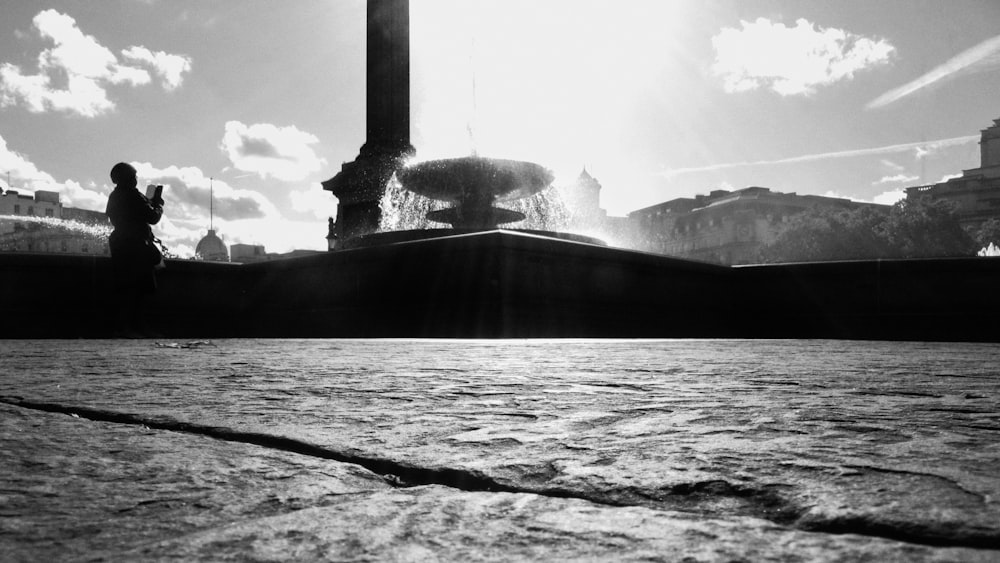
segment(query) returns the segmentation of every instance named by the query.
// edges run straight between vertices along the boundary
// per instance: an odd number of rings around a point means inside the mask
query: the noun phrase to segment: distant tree
[[[763,250],[761,257],[764,262],[786,262],[864,259],[882,257],[888,252],[888,245],[880,233],[887,216],[885,212],[876,208],[864,207],[852,210],[841,210],[823,207],[816,207],[792,216],[777,235],[775,242]]]
[[[1000,247],[1000,219],[995,218],[991,218],[970,233],[979,248],[986,248],[991,243]]]
[[[961,227],[953,204],[947,201],[922,198],[901,200],[887,212],[876,208],[864,207],[848,210],[836,210],[828,208],[814,208],[793,216],[777,235],[775,242],[761,252],[761,261],[768,262],[820,261],[887,258],[907,258],[961,256],[973,256],[982,246]],[[994,230],[988,232],[1000,234],[1000,221]]]
[[[889,244],[891,257],[909,258],[960,256],[973,256],[979,248],[973,238],[960,225],[955,205],[948,201],[925,197],[912,199],[908,198],[900,201],[893,206],[882,229],[882,235]]]
[[[888,215],[884,209],[865,206],[849,211],[842,212],[839,216],[843,218],[842,229],[840,234],[841,244],[839,255],[842,259],[871,259],[885,256],[892,253],[891,246],[885,237],[883,231]]]
[[[774,242],[762,250],[760,259],[764,262],[788,262],[813,261],[826,258],[817,258],[828,254],[827,245],[834,232],[829,213],[814,209],[791,216],[788,221],[778,233]]]

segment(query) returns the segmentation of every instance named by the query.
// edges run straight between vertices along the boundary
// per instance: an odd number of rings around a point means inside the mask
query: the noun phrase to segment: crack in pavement
[[[475,471],[440,468],[425,468],[399,462],[385,458],[359,456],[322,447],[300,440],[263,433],[238,431],[230,428],[179,421],[167,418],[158,418],[85,407],[27,400],[20,397],[0,396],[0,403],[33,410],[77,416],[89,420],[143,426],[153,429],[197,434],[221,440],[248,444],[361,466],[379,475],[391,485],[402,487],[436,484],[445,484],[461,490],[493,492],[524,492],[518,488],[502,484],[487,476]]]
[[[69,415],[95,421],[144,426],[153,429],[200,435],[224,441],[237,442],[360,466],[375,473],[392,487],[405,488],[423,485],[440,485],[468,492],[495,492],[524,493],[555,498],[574,499],[615,507],[640,506],[653,509],[700,513],[708,517],[718,517],[719,512],[764,519],[781,526],[815,533],[852,534],[937,547],[963,547],[979,549],[1000,550],[1000,531],[988,529],[979,531],[957,530],[945,523],[937,526],[905,521],[883,521],[863,515],[826,518],[804,517],[810,507],[798,505],[781,494],[780,490],[791,485],[767,484],[757,487],[735,484],[720,479],[678,484],[662,488],[620,487],[587,491],[541,485],[529,486],[505,484],[476,470],[421,467],[384,458],[351,454],[322,447],[300,440],[263,433],[238,431],[230,428],[178,421],[164,417],[152,417],[85,407],[27,400],[16,396],[0,396],[0,403],[32,410]],[[873,467],[864,467],[871,470],[894,471]]]

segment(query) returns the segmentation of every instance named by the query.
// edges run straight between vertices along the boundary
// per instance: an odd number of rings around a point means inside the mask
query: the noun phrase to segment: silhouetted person
[[[156,290],[155,267],[159,260],[159,250],[156,246],[150,225],[158,223],[162,215],[163,199],[158,196],[151,200],[137,190],[137,171],[128,163],[118,163],[111,170],[111,180],[116,186],[109,197],[106,212],[114,228],[109,239],[115,287],[116,335],[128,337],[142,337],[144,330],[143,309],[145,297]]]

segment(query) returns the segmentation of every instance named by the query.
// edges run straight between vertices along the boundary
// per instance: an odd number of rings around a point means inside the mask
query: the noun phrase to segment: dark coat
[[[144,292],[152,292],[156,286],[154,267],[152,260],[153,236],[150,225],[158,223],[162,215],[162,201],[158,200],[151,201],[133,187],[116,187],[109,197],[106,212],[114,228],[109,241],[116,286],[121,289],[134,289]]]

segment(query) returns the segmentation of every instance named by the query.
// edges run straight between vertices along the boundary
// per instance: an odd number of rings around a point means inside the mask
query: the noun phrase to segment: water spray
[[[51,217],[46,217],[27,215],[0,215],[0,221],[11,221],[19,223],[32,223],[41,225],[46,227],[66,230],[100,239],[105,240],[109,237],[112,230],[111,225],[102,225],[86,223],[74,220]]]

